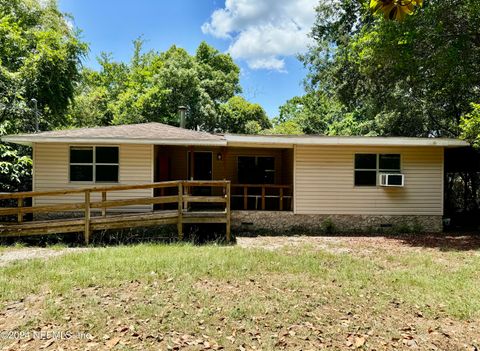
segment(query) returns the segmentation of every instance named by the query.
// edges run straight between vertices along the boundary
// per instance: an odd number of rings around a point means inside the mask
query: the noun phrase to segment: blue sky
[[[82,37],[90,46],[90,53],[84,63],[88,67],[99,68],[95,58],[103,51],[112,53],[114,60],[129,61],[132,51],[132,41],[141,35],[145,41],[145,49],[164,51],[174,44],[194,53],[199,43],[203,40],[223,52],[230,52],[241,69],[241,84],[243,88],[243,96],[250,101],[260,103],[271,117],[278,115],[278,107],[288,99],[303,92],[302,81],[306,73],[301,63],[295,58],[295,54],[304,50],[308,43],[307,34],[313,22],[315,0],[293,0],[289,1],[269,0],[230,0],[226,1],[210,0],[177,0],[173,1],[159,0],[59,0],[60,9],[74,17],[74,25],[82,30]]]

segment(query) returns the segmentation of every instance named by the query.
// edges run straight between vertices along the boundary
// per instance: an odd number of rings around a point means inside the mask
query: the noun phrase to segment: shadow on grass
[[[406,245],[413,247],[420,247],[437,249],[441,251],[469,251],[480,250],[480,233],[444,233],[442,234],[416,234],[400,235],[386,236],[386,238],[397,240]]]
[[[415,233],[407,233],[403,234],[369,231],[365,232],[355,231],[349,232],[309,231],[304,228],[286,231],[281,233],[267,230],[250,231],[239,231],[233,235],[232,243],[225,242],[225,224],[199,224],[194,225],[184,225],[184,236],[183,241],[196,245],[207,245],[211,244],[222,245],[236,244],[236,237],[255,237],[270,236],[287,237],[291,236],[332,237],[354,237],[359,238],[380,237],[390,240],[394,240],[398,244],[413,247],[419,247],[437,249],[441,251],[469,251],[480,250],[480,233],[476,232],[462,233],[443,233],[437,234]],[[90,246],[107,246],[147,243],[169,244],[179,242],[176,225],[164,226],[155,227],[135,228],[117,230],[97,231],[92,233]],[[53,234],[40,236],[0,238],[0,245],[13,246],[13,245],[42,247],[54,245],[61,245],[69,247],[80,247],[85,246],[83,237],[83,233],[72,233],[70,234]]]
[[[437,234],[417,232],[419,233],[409,232],[400,233],[393,230],[385,232],[377,231],[362,231],[358,230],[350,231],[340,231],[328,232],[316,230],[308,230],[304,229],[296,231],[290,231],[281,233],[277,232],[267,231],[248,232],[244,231],[237,234],[237,237],[260,237],[264,236],[275,237],[301,236],[310,237],[348,237],[361,239],[362,238],[383,238],[387,240],[395,241],[397,245],[401,245],[413,247],[419,247],[437,249],[440,251],[471,251],[480,250],[480,232],[474,232],[440,233]]]
[[[123,245],[145,243],[169,244],[179,242],[176,225],[163,225],[158,227],[132,228],[128,229],[96,231],[91,234],[91,239],[90,246],[102,246]],[[11,246],[17,245],[31,247],[43,247],[55,245],[61,245],[69,247],[85,247],[83,233],[70,233],[68,234],[56,234],[16,237],[0,238],[0,245]],[[186,242],[196,245],[205,245],[210,244],[225,245],[235,243],[235,239],[230,243],[226,243],[225,238],[225,225],[208,225],[184,225],[184,237],[182,242]]]

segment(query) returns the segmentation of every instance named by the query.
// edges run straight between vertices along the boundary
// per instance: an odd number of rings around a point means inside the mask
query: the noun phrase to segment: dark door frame
[[[193,150],[193,175],[191,172],[191,152],[189,149],[187,152],[187,178],[190,180],[213,180],[213,151],[195,150]],[[196,179],[195,176],[195,154],[197,153],[208,153],[211,155],[210,170],[210,179]]]

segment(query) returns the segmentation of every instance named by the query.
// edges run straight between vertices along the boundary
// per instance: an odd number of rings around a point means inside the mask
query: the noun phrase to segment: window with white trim
[[[119,147],[103,146],[72,146],[70,149],[70,182],[84,182],[107,183],[117,183],[119,178]]]
[[[377,186],[378,173],[401,173],[401,159],[400,154],[366,154],[355,154],[355,160],[354,183],[355,186]]]

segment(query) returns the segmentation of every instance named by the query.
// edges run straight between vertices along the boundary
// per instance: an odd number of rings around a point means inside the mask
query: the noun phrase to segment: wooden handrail
[[[217,212],[223,216],[223,223],[227,223],[227,239],[230,240],[230,204],[231,194],[230,181],[224,180],[220,181],[174,181],[145,184],[124,185],[45,191],[22,192],[5,194],[0,194],[0,199],[17,199],[17,207],[0,208],[0,216],[11,215],[17,215],[17,223],[6,223],[0,227],[0,234],[10,226],[16,226],[11,230],[22,230],[23,215],[27,213],[37,213],[41,212],[52,213],[80,210],[84,211],[83,228],[85,242],[89,244],[91,233],[92,228],[92,210],[99,209],[102,217],[106,224],[102,224],[102,228],[108,228],[109,219],[111,218],[111,228],[122,228],[118,218],[107,216],[107,209],[115,207],[122,207],[136,205],[150,205],[170,203],[178,203],[177,216],[178,235],[179,239],[183,239],[183,213],[189,202],[204,203],[225,203],[225,211]],[[178,194],[166,196],[162,190],[162,196],[149,196],[145,197],[107,200],[107,196],[109,192],[134,190],[139,189],[178,188]],[[52,196],[78,194],[84,194],[84,202],[24,207],[24,199],[46,196]],[[224,195],[196,196],[184,194],[185,189],[193,187],[222,187]],[[73,226],[78,224],[65,223],[60,220],[55,220],[45,224],[45,233],[53,233],[52,229],[47,226],[52,223],[57,224],[55,230],[64,228],[70,232],[76,230]],[[207,223],[211,219],[198,217],[193,219],[189,216],[188,223],[194,223],[198,218],[198,223]],[[101,193],[101,201],[92,201],[92,193]],[[143,224],[140,214],[133,216],[135,221],[137,226]],[[150,223],[161,223],[166,222],[157,215]],[[35,228],[35,233],[42,233],[41,228]],[[26,229],[30,228],[33,222],[24,225]],[[161,214],[162,210],[154,212]],[[99,217],[93,216],[93,220]],[[170,216],[167,222],[172,220]]]
[[[96,187],[92,187],[68,189],[64,189],[52,191],[34,191],[24,192],[0,193],[0,199],[10,199],[27,198],[45,196],[52,196],[76,194],[83,193],[88,190],[92,193],[98,192],[121,191],[158,188],[177,187],[179,183],[190,186],[201,186],[220,187],[224,187],[227,181],[194,181],[172,181],[130,185],[119,185]]]
[[[56,212],[76,210],[84,209],[85,203],[84,202],[80,203],[63,204],[53,205],[38,206],[28,207],[18,207],[4,208],[0,208],[0,216],[15,215],[22,213],[24,214],[29,213],[52,212]]]
[[[143,184],[125,185],[117,185],[97,187],[91,187],[68,189],[64,189],[52,191],[36,191],[24,192],[4,193],[0,193],[0,199],[8,199],[27,198],[45,196],[49,196],[66,195],[83,193],[87,190],[91,192],[118,191],[133,190],[146,189],[157,188],[176,187],[180,181],[169,181],[167,182],[160,182]]]
[[[277,184],[231,184],[231,187],[234,188],[246,188],[244,187],[251,188],[263,188],[261,187],[276,189],[276,188],[279,189],[281,188],[286,189],[291,189],[292,187],[292,185]]]
[[[225,187],[227,183],[230,183],[230,181],[224,180],[214,180],[210,181],[196,180],[189,180],[187,181],[181,181],[184,186],[186,185],[191,186],[201,186],[220,187]]]
[[[260,206],[261,210],[266,210],[266,199],[273,196],[267,194],[267,190],[272,189],[278,190],[278,196],[274,194],[274,197],[278,197],[279,201],[278,207],[281,212],[284,208],[285,190],[293,190],[293,185],[277,184],[231,184],[232,188],[243,188],[243,194],[233,196],[243,197],[243,209],[248,211],[248,198],[252,195],[249,195],[248,190],[250,188],[256,189],[260,189],[261,193],[252,196],[259,196],[261,201]]]
[[[106,210],[108,208],[124,206],[141,205],[157,204],[166,203],[176,203],[179,196],[176,195],[172,196],[154,197],[140,198],[136,198],[124,200],[113,200],[93,202],[89,203],[91,208],[101,208]]]

